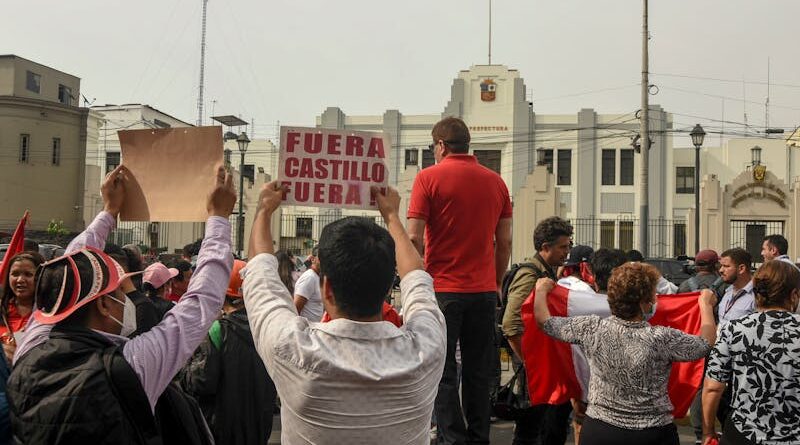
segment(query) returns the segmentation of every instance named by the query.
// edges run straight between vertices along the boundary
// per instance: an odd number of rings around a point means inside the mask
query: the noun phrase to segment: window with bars
[[[312,238],[313,226],[313,218],[309,217],[296,217],[296,225],[295,236],[299,238]]]
[[[537,165],[546,165],[549,173],[553,173],[554,158],[553,157],[553,149],[545,149],[539,148],[537,151]]]
[[[61,138],[52,138],[52,157],[51,161],[52,165],[56,166],[60,166],[61,152]]]
[[[418,165],[418,153],[419,153],[418,149],[414,148],[415,149],[409,149],[405,150],[405,166],[414,166]]]
[[[695,180],[694,175],[695,175],[695,171],[694,167],[676,167],[676,194],[693,194],[695,189],[694,184]]]
[[[607,248],[615,248],[615,221],[600,221],[600,247]]]
[[[435,158],[433,154],[430,150],[423,150],[422,153],[423,153],[422,158],[422,163],[421,168],[426,168],[431,166],[435,164]]]
[[[572,150],[568,149],[559,149],[557,155],[557,185],[571,185],[571,164]]]
[[[620,185],[634,185],[634,149],[620,149]]]
[[[480,164],[494,171],[499,174],[501,173],[501,152],[498,150],[474,150],[473,153],[477,159]]]
[[[19,158],[19,163],[29,163],[30,159],[30,134],[20,134]]]
[[[673,250],[674,248],[673,256],[677,257],[682,255],[686,255],[686,223],[675,223],[673,227]]]
[[[616,149],[603,149],[602,152],[601,177],[601,185],[616,185]]]
[[[634,223],[633,221],[619,221],[619,248],[625,251],[633,250]]]

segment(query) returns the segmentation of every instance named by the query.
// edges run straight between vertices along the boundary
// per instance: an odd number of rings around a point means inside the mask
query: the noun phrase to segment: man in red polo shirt
[[[462,119],[448,117],[437,123],[432,130],[433,142],[430,146],[437,164],[421,171],[415,178],[408,211],[408,229],[412,242],[424,256],[426,269],[433,277],[437,299],[447,323],[447,350],[445,366],[434,408],[438,427],[438,444],[489,443],[491,365],[497,352],[494,342],[494,315],[498,289],[510,258],[512,209],[507,186],[497,173],[480,165],[475,157],[469,154],[470,133]],[[456,344],[459,340],[462,360],[463,404],[459,401],[459,388],[455,356]]]

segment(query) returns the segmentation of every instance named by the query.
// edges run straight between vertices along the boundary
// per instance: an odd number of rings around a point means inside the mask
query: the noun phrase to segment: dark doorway
[[[761,255],[761,248],[763,239],[766,235],[775,234],[784,234],[784,221],[751,221],[731,220],[730,247],[740,247],[745,249],[752,255],[754,263],[759,264],[764,261]]]

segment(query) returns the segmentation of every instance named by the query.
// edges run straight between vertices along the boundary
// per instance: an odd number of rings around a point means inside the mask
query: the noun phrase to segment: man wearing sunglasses
[[[497,352],[494,341],[494,316],[498,290],[509,261],[511,245],[511,203],[505,182],[497,173],[479,164],[475,156],[469,154],[470,133],[462,119],[448,117],[437,123],[432,130],[433,142],[430,146],[437,164],[421,171],[415,178],[408,211],[408,229],[412,242],[425,259],[425,268],[433,277],[436,296],[447,324],[447,346],[445,366],[434,408],[438,427],[437,444],[489,443],[490,400],[489,395],[491,371]],[[459,398],[459,385],[455,355],[456,343],[460,343],[462,361],[463,403]]]

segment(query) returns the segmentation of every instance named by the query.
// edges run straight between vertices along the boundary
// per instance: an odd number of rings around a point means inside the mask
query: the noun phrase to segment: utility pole
[[[649,65],[648,47],[649,43],[648,26],[648,0],[643,0],[643,23],[642,46],[642,67],[640,133],[641,148],[640,181],[640,191],[639,231],[640,251],[644,257],[648,257],[649,245],[648,231],[649,213],[649,151],[650,147],[649,126],[649,81],[648,77]]]
[[[490,65],[492,64],[491,60],[491,56],[492,44],[491,42],[492,38],[492,0],[489,0],[489,30],[488,53],[488,64]]]

